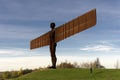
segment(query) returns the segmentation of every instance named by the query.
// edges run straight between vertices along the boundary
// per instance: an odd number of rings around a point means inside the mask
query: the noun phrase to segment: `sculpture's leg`
[[[52,45],[50,45],[50,51],[51,55],[52,67],[50,68],[56,68],[56,64],[57,60],[55,52],[56,52],[56,44]]]

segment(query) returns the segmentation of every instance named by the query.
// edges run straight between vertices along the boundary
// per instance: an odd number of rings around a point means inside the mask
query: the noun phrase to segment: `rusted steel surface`
[[[49,45],[50,39],[49,37],[50,33],[49,35],[50,32],[51,31],[47,32],[48,33],[44,34],[41,36],[35,39],[30,42],[30,49],[38,48],[41,47]]]
[[[55,41],[58,42],[65,39],[66,38],[67,38],[75,34],[85,30],[95,25],[96,23],[96,10],[94,9],[90,11],[72,20],[62,25],[57,28],[56,27],[55,34],[56,34]]]
[[[55,29],[55,42],[58,42],[67,38],[71,36],[87,29],[95,25],[96,23],[96,9],[94,9],[90,11],[72,20],[60,26]],[[46,33],[39,37],[35,39],[30,42],[30,48],[33,49],[49,45],[50,39],[49,34],[50,36],[50,31]]]

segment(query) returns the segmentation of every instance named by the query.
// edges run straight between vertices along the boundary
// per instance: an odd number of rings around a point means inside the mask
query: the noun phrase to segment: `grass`
[[[26,75],[24,75],[16,79],[11,79],[14,80],[120,80],[120,70],[116,69],[97,69],[93,70],[93,72],[94,73],[90,74],[89,69],[44,69],[46,70],[41,70],[35,71]]]

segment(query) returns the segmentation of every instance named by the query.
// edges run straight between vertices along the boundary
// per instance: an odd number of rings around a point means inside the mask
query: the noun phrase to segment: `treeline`
[[[90,67],[95,68],[105,68],[100,62],[99,58],[98,58],[93,62],[85,62],[80,65],[81,68],[92,68]]]
[[[24,69],[23,71],[22,67],[19,71],[9,71],[1,72],[0,75],[0,80],[4,80],[13,78],[17,78],[18,77],[32,72],[34,70],[30,69]]]
[[[63,62],[58,65],[57,64],[57,68],[106,68],[102,65],[101,64],[99,60],[99,58],[98,58],[93,62],[84,62],[80,64],[79,64],[75,62],[76,63],[66,62],[68,61]]]

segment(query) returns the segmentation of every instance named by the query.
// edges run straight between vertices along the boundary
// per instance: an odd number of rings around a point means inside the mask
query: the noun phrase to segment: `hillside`
[[[112,69],[98,69],[94,70],[93,74],[90,74],[89,69],[59,69],[51,70],[53,69],[49,70],[51,69],[47,69],[45,70],[41,70],[35,71],[26,75],[24,75],[16,79],[11,79],[14,80],[120,80],[120,70]]]

